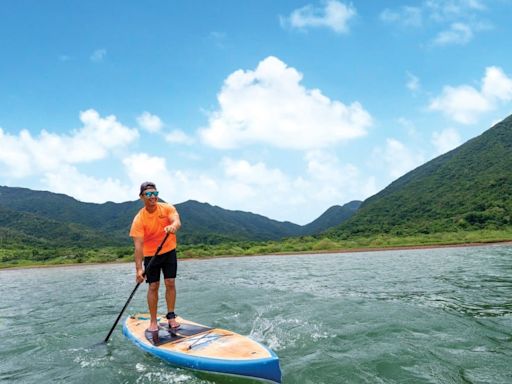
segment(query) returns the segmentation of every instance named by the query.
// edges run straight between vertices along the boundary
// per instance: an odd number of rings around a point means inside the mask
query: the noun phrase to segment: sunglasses
[[[144,193],[147,198],[150,198],[152,196],[158,197],[159,192],[157,191],[149,191]]]

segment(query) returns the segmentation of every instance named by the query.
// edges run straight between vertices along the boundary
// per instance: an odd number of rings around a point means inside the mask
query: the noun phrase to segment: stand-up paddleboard
[[[123,327],[123,333],[139,347],[145,351],[158,357],[174,365],[191,369],[231,375],[235,375],[277,383],[281,383],[281,374],[278,357],[269,349],[257,342],[249,338],[227,330],[208,327],[177,317],[180,327],[171,331],[164,316],[159,315],[160,329],[154,332],[147,331],[149,324],[149,313],[127,317]]]

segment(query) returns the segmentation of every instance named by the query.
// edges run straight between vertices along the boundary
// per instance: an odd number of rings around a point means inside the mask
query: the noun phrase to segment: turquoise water
[[[200,323],[226,328],[251,337],[271,347],[280,357],[284,383],[512,383],[512,246],[488,246],[481,247],[294,256],[268,256],[179,262],[177,313]],[[135,284],[132,264],[0,271],[0,381],[20,383],[243,383],[237,380],[207,376],[171,366],[141,351],[123,336],[119,325],[107,346],[93,346],[104,339]],[[125,314],[145,311],[145,285],[137,293]]]

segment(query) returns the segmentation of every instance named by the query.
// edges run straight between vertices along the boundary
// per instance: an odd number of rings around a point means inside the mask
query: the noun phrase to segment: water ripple
[[[510,383],[512,354],[512,246],[490,246],[486,247],[293,256],[269,256],[180,262],[177,313],[204,324],[222,327],[247,335],[271,347],[280,356],[284,383]],[[62,382],[71,383],[240,383],[237,379],[222,378],[175,368],[139,350],[123,337],[118,326],[107,347],[90,347],[104,338],[134,285],[134,269],[132,264],[119,265],[0,271],[0,380],[21,383]],[[144,286],[129,305],[127,313],[146,310]]]

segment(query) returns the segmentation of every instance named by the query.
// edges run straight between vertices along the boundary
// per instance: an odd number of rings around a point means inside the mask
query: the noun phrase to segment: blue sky
[[[476,136],[512,113],[512,53],[510,49],[512,0],[339,1],[75,1],[26,1],[5,1],[0,12],[0,184],[64,193],[86,202],[124,201],[136,199],[141,181],[155,180],[163,198],[173,204],[193,199],[230,209],[255,212],[277,220],[307,224],[333,205],[368,198],[405,173]]]

